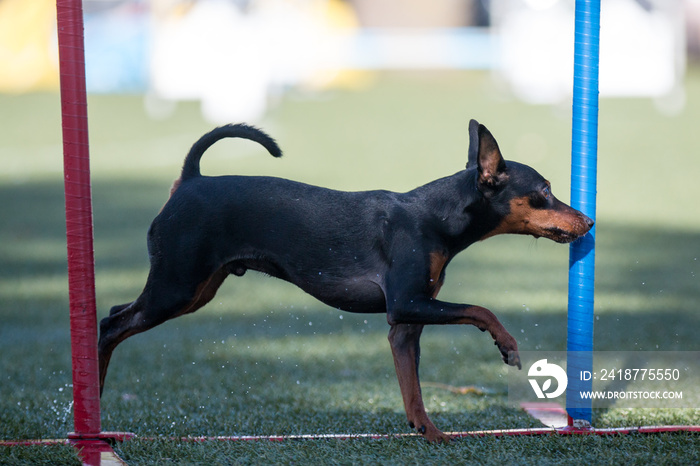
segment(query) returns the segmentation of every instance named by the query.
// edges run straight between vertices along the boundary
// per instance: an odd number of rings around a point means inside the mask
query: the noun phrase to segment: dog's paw
[[[514,352],[510,352],[509,351],[507,364],[511,365],[512,366],[516,366],[520,371],[522,368],[522,366],[519,354],[517,351],[512,351]]]
[[[429,443],[449,443],[452,439],[452,437],[446,434],[437,428],[427,416],[418,424],[412,421],[409,421],[409,426],[416,429],[418,433],[422,435]]]
[[[520,370],[522,367],[519,355],[516,341],[510,334],[506,334],[504,337],[496,339],[494,343],[499,349],[504,363],[513,366],[517,366]]]
[[[427,429],[426,426],[422,426],[416,430],[430,443],[441,443],[445,444],[450,442],[453,438],[438,429],[433,425],[429,425]]]

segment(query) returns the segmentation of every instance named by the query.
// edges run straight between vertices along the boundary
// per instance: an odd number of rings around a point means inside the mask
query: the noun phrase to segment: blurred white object
[[[682,79],[685,69],[685,41],[683,7],[682,2],[663,0],[603,0],[601,8],[600,63],[600,96],[630,96],[675,99],[682,94]],[[519,98],[532,103],[556,103],[564,100],[572,94],[574,37],[574,1],[552,0],[493,0],[493,18],[501,39],[501,61],[499,70]]]
[[[208,120],[218,123],[255,119],[263,113],[266,107],[269,66],[261,57],[254,29],[233,4],[219,0],[207,0],[195,3],[187,13],[178,15],[172,14],[155,20],[151,56],[151,92],[159,98],[169,100],[202,100],[202,112]]]
[[[155,8],[151,57],[151,97],[155,99],[176,100],[201,100],[203,114],[210,122],[257,121],[266,111],[269,91],[317,79],[318,70],[338,69],[342,60],[343,34],[330,34],[324,13],[329,2],[319,1],[296,2],[280,0],[255,2],[244,13],[233,2],[226,0],[201,0],[192,4],[190,8],[178,10],[165,2],[164,9]]]

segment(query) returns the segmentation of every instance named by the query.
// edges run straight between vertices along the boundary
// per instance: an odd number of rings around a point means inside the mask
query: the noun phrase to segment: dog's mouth
[[[558,243],[570,243],[576,240],[582,236],[572,232],[555,227],[545,229],[544,236]]]
[[[543,236],[544,236],[558,243],[570,243],[582,237],[588,233],[594,224],[593,220],[579,213],[579,218],[571,224],[565,229],[558,226],[551,226],[544,228]]]

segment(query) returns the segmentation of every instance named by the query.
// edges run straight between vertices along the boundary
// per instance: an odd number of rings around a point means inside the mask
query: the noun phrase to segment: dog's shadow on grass
[[[0,276],[17,276],[18,272],[26,274],[29,279],[32,275],[66,270],[66,254],[65,206],[63,186],[60,182],[42,181],[0,186],[0,234],[3,240],[0,247],[3,266],[0,270]],[[94,231],[96,255],[99,265],[112,266],[125,266],[133,262],[135,256],[145,257],[145,233],[151,221],[167,198],[167,190],[152,183],[96,182],[93,186]]]

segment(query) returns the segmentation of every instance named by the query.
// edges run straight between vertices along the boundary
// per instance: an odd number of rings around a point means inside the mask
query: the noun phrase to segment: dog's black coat
[[[232,176],[210,177],[200,175],[199,160],[206,149],[223,137],[241,137],[257,141],[276,157],[282,155],[275,141],[264,133],[247,125],[227,125],[205,135],[192,147],[168,201],[153,222],[148,235],[151,269],[143,293],[132,303],[114,307],[102,323],[99,343],[101,388],[113,350],[122,340],[180,315],[193,312],[211,300],[224,279],[231,274],[241,276],[250,268],[293,283],[326,304],[347,311],[363,313],[386,313],[391,329],[389,337],[409,423],[431,440],[445,440],[449,438],[432,424],[423,407],[418,379],[419,339],[424,324],[472,324],[492,335],[506,362],[520,366],[516,342],[490,311],[478,306],[443,302],[436,299],[449,261],[472,243],[503,232],[547,237],[560,242],[569,242],[585,234],[594,222],[552,196],[549,183],[532,168],[515,162],[505,162],[494,138],[485,127],[472,119],[467,169],[402,194],[386,191],[341,192],[279,178]]]

